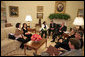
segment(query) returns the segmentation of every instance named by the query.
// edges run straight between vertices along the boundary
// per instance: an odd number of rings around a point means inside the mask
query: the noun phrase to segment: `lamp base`
[[[79,28],[78,24],[76,27],[77,31]]]
[[[30,26],[26,26],[29,28],[30,28]]]
[[[28,20],[28,25],[26,26],[30,28],[30,22]]]

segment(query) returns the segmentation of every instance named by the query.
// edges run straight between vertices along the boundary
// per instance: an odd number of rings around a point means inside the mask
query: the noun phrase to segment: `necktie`
[[[46,30],[46,25],[44,27]]]
[[[61,30],[62,26],[61,24],[60,30]]]

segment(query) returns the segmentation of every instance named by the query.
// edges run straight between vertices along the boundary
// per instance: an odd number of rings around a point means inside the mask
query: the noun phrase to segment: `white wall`
[[[37,13],[37,6],[44,6],[44,11],[43,12],[44,16],[42,20],[43,21],[41,22],[46,21],[48,25],[50,21],[48,17],[51,13],[54,13],[55,9],[55,1],[5,1],[7,9],[7,21],[13,24],[14,25],[18,22],[22,23],[26,22],[27,23],[25,20],[26,15],[31,15],[33,20],[31,23],[31,26],[34,27],[37,22],[38,24]],[[84,8],[84,2],[82,1],[66,1],[66,11],[65,12],[71,16],[71,19],[67,21],[66,21],[68,26],[71,27],[73,26],[72,23],[74,19],[77,15],[77,13],[78,9],[83,8]],[[18,6],[19,8],[19,17],[10,17],[9,14],[9,6]]]

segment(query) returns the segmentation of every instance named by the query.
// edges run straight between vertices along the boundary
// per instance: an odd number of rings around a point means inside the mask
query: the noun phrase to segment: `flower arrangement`
[[[33,34],[35,35],[32,35],[31,40],[34,41],[38,41],[42,40],[41,36],[37,34]]]

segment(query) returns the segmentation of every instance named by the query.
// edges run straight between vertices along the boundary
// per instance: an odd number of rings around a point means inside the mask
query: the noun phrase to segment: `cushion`
[[[5,39],[1,41],[1,47],[5,46],[13,42],[16,42],[13,40],[9,39]]]
[[[11,33],[15,33],[15,27],[8,27],[4,28],[1,28],[1,40],[5,40],[3,39],[8,38],[8,34]]]
[[[21,43],[19,41],[15,40],[7,39],[3,39],[5,40],[1,41],[1,55],[3,56],[19,48]]]
[[[6,32],[4,29],[1,29],[1,40],[3,40],[7,37]]]

